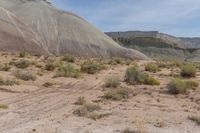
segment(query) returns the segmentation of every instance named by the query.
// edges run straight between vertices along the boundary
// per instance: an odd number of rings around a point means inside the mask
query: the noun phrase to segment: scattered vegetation
[[[118,77],[114,76],[110,76],[110,77],[106,79],[105,84],[106,87],[109,87],[116,88],[120,85],[120,81]]]
[[[50,82],[46,82],[42,85],[45,87],[50,87],[54,85],[54,83]]]
[[[61,65],[56,73],[55,77],[69,77],[78,78],[80,75],[80,71],[78,69],[74,68],[74,66],[70,64],[66,64],[68,65]]]
[[[102,64],[95,62],[89,61],[84,62],[81,66],[81,71],[89,74],[94,74],[98,72],[103,69],[105,69],[105,66]]]
[[[128,99],[129,97],[129,91],[126,89],[116,89],[114,90],[109,90],[109,91],[105,93],[103,97],[106,99],[110,100],[119,101],[123,99]]]
[[[6,63],[0,66],[0,71],[9,71],[11,68],[12,67],[8,64]]]
[[[149,63],[145,65],[145,71],[147,71],[155,73],[161,70],[160,69],[158,66],[158,65],[150,63]]]
[[[29,67],[31,63],[29,62],[31,61],[25,60],[20,60],[20,61],[15,63],[15,66],[18,68],[22,68],[23,69]]]
[[[189,117],[188,118],[188,119],[193,121],[199,125],[200,125],[200,116],[191,116]]]
[[[46,66],[45,64],[45,70],[49,71],[53,71],[56,67],[55,63],[50,62],[47,62]]]
[[[26,56],[26,52],[25,51],[21,51],[19,54],[20,59],[21,58],[24,58]]]
[[[4,85],[8,86],[12,86],[16,84],[19,84],[19,82],[13,79],[9,79],[3,80],[5,79],[0,78],[0,86]]]
[[[14,72],[14,75],[18,78],[25,81],[31,81],[29,80],[35,81],[36,80],[36,76],[32,73],[29,71],[18,70]]]
[[[135,66],[127,68],[125,75],[125,81],[130,84],[132,85],[136,84],[140,84],[155,85],[160,85],[160,81],[159,81],[152,77],[147,74],[140,71],[137,66]]]
[[[168,89],[171,94],[185,94],[189,88],[190,89],[195,88],[199,86],[200,85],[196,82],[188,80],[184,80],[177,78],[173,78],[175,79],[172,79],[168,85]]]
[[[77,101],[73,104],[78,105],[82,105],[86,104],[86,102],[85,97],[78,97]]]
[[[66,55],[62,57],[62,61],[71,62],[69,63],[74,63],[75,62],[75,58],[72,56],[68,54],[66,54]]]
[[[191,63],[188,63],[184,65],[183,66],[181,70],[181,76],[186,77],[195,77],[196,75],[197,70],[196,69],[195,65]]]

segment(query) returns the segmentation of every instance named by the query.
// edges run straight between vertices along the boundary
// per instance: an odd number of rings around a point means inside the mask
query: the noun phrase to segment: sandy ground
[[[47,72],[45,71],[43,76],[38,77],[36,81],[27,82],[21,81],[21,85],[11,86],[0,86],[0,103],[9,105],[9,109],[0,109],[0,132],[3,133],[77,133],[116,133],[120,132],[126,128],[135,129],[145,133],[200,133],[200,127],[192,121],[188,120],[188,116],[195,115],[200,115],[200,103],[196,102],[199,97],[200,99],[200,89],[192,90],[189,94],[176,96],[168,94],[166,86],[170,79],[168,75],[172,72],[167,69],[162,69],[162,71],[154,74],[150,73],[161,81],[161,85],[159,86],[138,85],[132,86],[122,82],[121,87],[126,87],[131,89],[135,95],[124,101],[115,101],[101,100],[104,93],[105,87],[103,86],[106,78],[111,75],[118,75],[123,82],[124,72],[128,66],[124,65],[117,65],[115,66],[109,66],[106,70],[102,70],[100,73],[93,75],[83,74],[79,79],[67,78],[52,78],[54,72]],[[102,111],[112,113],[112,115],[95,121],[91,119],[83,117],[79,117],[73,114],[73,111],[79,107],[73,103],[81,96],[84,96],[88,102],[97,102],[102,107]],[[56,83],[51,87],[45,87],[41,85],[48,81]],[[12,76],[11,72],[0,72],[1,77],[5,77]],[[4,56],[6,57],[1,57],[1,62],[7,61],[7,59],[11,57]],[[199,71],[196,80],[200,83],[200,73]],[[146,62],[136,62],[142,66]],[[173,69],[172,71],[178,71]]]

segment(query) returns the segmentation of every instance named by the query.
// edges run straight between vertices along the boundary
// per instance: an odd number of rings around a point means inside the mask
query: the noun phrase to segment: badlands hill
[[[136,49],[153,58],[166,59],[177,59],[195,61],[200,61],[200,39],[196,38],[177,38],[177,37],[162,33],[160,33],[157,31],[130,31],[126,32],[113,32],[105,33],[114,39],[116,42],[120,43],[122,46],[130,48]]]
[[[34,53],[39,54],[44,53],[42,54],[55,55],[62,55],[67,53],[72,54],[76,56],[87,57],[104,57],[102,58],[119,57],[137,59],[148,59],[145,55],[135,50],[124,48],[120,46],[106,35],[78,16],[72,13],[59,10],[53,6],[45,0],[0,0],[1,13],[0,14],[0,23],[4,23],[0,25],[0,40],[2,40],[0,43],[0,50],[12,51],[16,51],[23,50]]]

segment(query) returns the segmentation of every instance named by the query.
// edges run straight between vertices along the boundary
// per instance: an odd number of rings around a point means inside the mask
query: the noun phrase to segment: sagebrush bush
[[[126,89],[117,89],[113,90],[110,90],[105,93],[103,97],[105,98],[105,99],[118,101],[124,99],[128,99],[129,97],[129,91]]]
[[[22,68],[23,69],[29,67],[31,63],[29,62],[31,61],[25,60],[21,60],[17,62],[16,61],[15,66],[18,68]]]
[[[78,69],[74,68],[74,66],[70,64],[65,64],[67,65],[61,65],[56,73],[55,77],[67,77],[78,78],[80,75],[80,71]]]
[[[68,54],[67,54],[62,57],[62,61],[71,62],[69,63],[74,63],[75,62],[75,58],[72,56]]]
[[[21,51],[19,54],[20,59],[21,58],[24,58],[26,56],[26,52],[25,51]]]
[[[135,66],[127,68],[125,75],[125,81],[130,84],[132,85],[136,84],[140,84],[155,85],[160,85],[160,81],[159,81],[152,77],[147,74],[140,71],[137,66]]]
[[[12,67],[8,64],[6,63],[0,66],[0,71],[9,71],[11,68]]]
[[[188,63],[184,65],[183,66],[181,69],[181,76],[186,77],[195,77],[196,75],[197,70],[196,69],[195,65],[191,63]]]
[[[47,62],[47,64],[45,66],[45,70],[49,71],[53,71],[56,67],[55,63]]]
[[[188,88],[197,88],[199,85],[199,83],[195,81],[189,80],[185,80],[185,83]]]
[[[121,84],[119,78],[115,76],[111,76],[107,78],[105,82],[105,86],[108,87],[116,88],[117,87]]]
[[[182,94],[186,93],[187,89],[187,87],[184,81],[184,80],[177,78],[175,78],[171,80],[168,85],[168,89],[171,94]]]
[[[84,62],[81,66],[81,71],[89,74],[94,74],[98,72],[103,69],[105,69],[105,66],[102,64],[95,62],[89,61]]]
[[[12,86],[16,84],[19,84],[19,82],[13,79],[9,79],[7,78],[6,80],[0,77],[0,86],[4,85],[8,86]]]
[[[145,65],[145,71],[154,72],[154,73],[160,71],[160,67],[159,69],[158,65],[150,63],[149,63]]]
[[[18,78],[25,81],[31,81],[29,80],[35,81],[36,80],[36,76],[32,73],[30,71],[26,71],[18,70],[14,72],[14,75]]]

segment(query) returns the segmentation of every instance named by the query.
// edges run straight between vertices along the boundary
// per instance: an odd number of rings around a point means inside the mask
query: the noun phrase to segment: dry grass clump
[[[32,73],[29,71],[18,70],[14,72],[14,75],[18,78],[25,81],[31,81],[29,80],[35,81],[36,80],[36,76]]]
[[[8,105],[4,104],[0,104],[0,109],[8,109],[10,107]]]
[[[113,90],[110,90],[105,93],[103,97],[106,99],[110,100],[119,101],[124,99],[128,99],[129,97],[129,91],[126,89],[117,89]]]
[[[82,105],[86,104],[86,102],[85,97],[78,97],[77,101],[73,104],[78,105]]]
[[[19,54],[19,56],[20,58],[24,58],[27,54],[25,51],[21,51]]]
[[[8,64],[6,63],[0,66],[0,71],[9,71],[11,68],[12,67]]]
[[[199,85],[197,82],[188,80],[184,80],[177,78],[175,78],[171,80],[168,85],[168,89],[171,94],[184,94],[186,93],[188,89],[192,89],[198,87]]]
[[[45,70],[49,71],[53,71],[56,67],[55,63],[50,62],[47,62],[46,66],[45,64]]]
[[[127,128],[122,131],[120,132],[123,133],[140,133],[134,130],[129,129],[131,128]]]
[[[189,116],[188,119],[194,121],[196,123],[198,124],[196,125],[200,125],[200,116]]]
[[[103,64],[91,61],[88,61],[84,62],[81,66],[81,71],[86,73],[89,74],[94,74],[102,70],[103,69],[105,69],[105,65],[103,65]]]
[[[110,77],[106,79],[105,84],[106,87],[109,87],[116,88],[121,84],[119,78],[115,76],[110,76]]]
[[[170,63],[171,68],[172,66],[177,67],[181,67],[183,64],[183,62],[178,60],[172,60]]]
[[[67,54],[63,56],[61,60],[64,61],[68,62],[73,63],[75,62],[75,58],[72,56],[68,54]]]
[[[74,67],[74,66],[70,64],[65,64],[67,65],[61,65],[56,73],[57,74],[53,77],[67,77],[78,78],[80,75],[80,71]]]
[[[18,68],[24,69],[25,68],[29,67],[31,64],[31,62],[27,60],[21,60],[17,62],[15,62],[15,66]]]
[[[152,77],[147,74],[140,71],[137,66],[135,66],[127,68],[125,75],[125,81],[130,84],[132,85],[139,84],[154,85],[160,85],[160,81],[159,81]]]
[[[147,71],[155,73],[161,70],[160,69],[158,66],[158,65],[150,63],[149,63],[145,65],[145,71]]]
[[[196,66],[195,65],[191,63],[186,63],[188,64],[183,65],[181,69],[181,76],[186,77],[195,77],[196,75],[197,69],[196,71]]]
[[[112,59],[109,61],[110,66],[111,65],[124,64],[125,62],[123,58],[116,57]]]
[[[0,86],[4,85],[8,86],[12,86],[18,84],[19,84],[19,82],[13,79],[9,79],[3,80],[5,79],[0,78]]]

